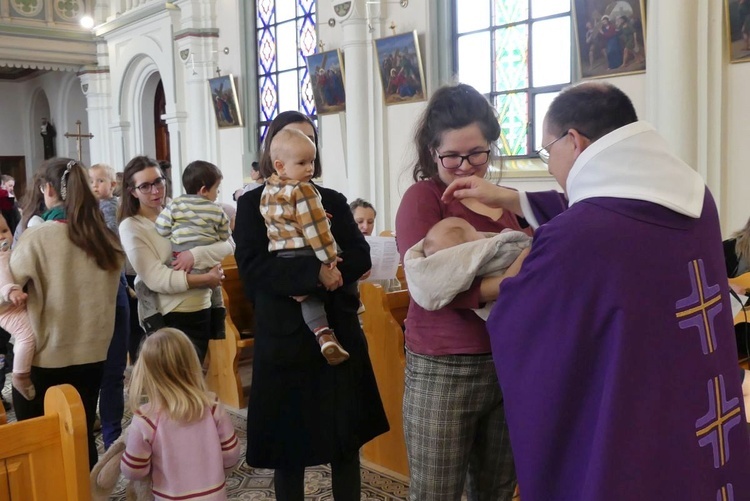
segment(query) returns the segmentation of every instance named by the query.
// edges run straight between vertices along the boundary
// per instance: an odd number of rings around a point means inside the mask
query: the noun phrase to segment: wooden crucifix
[[[77,120],[75,123],[77,128],[77,133],[70,133],[66,132],[63,137],[70,138],[75,138],[77,145],[78,161],[80,162],[82,159],[82,139],[85,138],[91,139],[95,136],[91,133],[87,134],[81,134],[81,121]]]

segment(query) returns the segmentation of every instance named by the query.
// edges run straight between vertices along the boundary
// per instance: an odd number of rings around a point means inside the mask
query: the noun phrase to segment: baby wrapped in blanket
[[[404,258],[404,267],[410,295],[419,306],[430,311],[438,310],[452,301],[457,294],[469,289],[473,281],[478,277],[500,275],[514,262],[522,250],[530,246],[532,238],[519,231],[507,230],[500,233],[480,233],[465,220],[453,216],[442,220],[433,226],[424,238],[407,251]],[[486,320],[495,301],[487,303],[483,308],[474,310],[482,319]]]

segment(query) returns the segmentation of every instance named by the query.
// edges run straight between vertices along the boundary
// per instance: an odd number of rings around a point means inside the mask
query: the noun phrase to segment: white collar
[[[705,190],[705,183],[699,174],[670,151],[669,145],[650,124],[640,121],[619,128],[594,142],[581,153],[573,165],[567,179],[566,188],[570,206],[581,200],[594,197],[609,197],[649,201],[693,218],[700,218]]]

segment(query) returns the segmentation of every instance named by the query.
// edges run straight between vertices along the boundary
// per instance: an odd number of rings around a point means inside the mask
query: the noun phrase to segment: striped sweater
[[[160,235],[170,239],[172,243],[183,248],[190,248],[228,240],[230,235],[229,218],[219,205],[199,195],[183,195],[176,198],[165,207],[159,215],[155,223],[157,231]]]
[[[135,413],[127,435],[126,448],[121,461],[121,471],[125,477],[132,480],[141,479],[151,473],[155,501],[191,500],[210,501],[227,501],[224,470],[236,464],[240,455],[240,445],[229,417],[221,404],[216,399],[213,405],[206,409],[202,418],[191,423],[177,422],[159,412],[149,412],[147,404]]]

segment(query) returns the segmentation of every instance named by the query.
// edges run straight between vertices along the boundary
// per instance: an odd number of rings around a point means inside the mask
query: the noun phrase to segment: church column
[[[130,122],[124,121],[110,124],[108,137],[111,137],[112,151],[111,149],[110,164],[117,170],[121,170],[127,163],[132,155],[130,154],[131,146],[131,139],[132,127]]]
[[[721,118],[724,105],[722,82],[726,64],[722,46],[724,36],[722,32],[723,3],[706,0],[687,2],[680,0],[661,0],[648,3],[647,22],[647,113],[644,118],[655,125],[681,157],[705,178],[720,206],[723,153],[722,146],[723,124]]]
[[[187,128],[188,114],[183,112],[169,113],[169,112],[162,116],[166,123],[168,128],[170,141],[170,161],[173,166],[172,171],[173,198],[183,193],[182,178],[182,171],[186,165],[190,162],[191,158],[188,153],[188,139]]]
[[[112,138],[110,128],[111,114],[112,110],[111,79],[109,67],[109,58],[107,42],[101,41],[97,46],[97,65],[85,68],[78,74],[81,84],[81,88],[87,100],[87,111],[89,132],[95,136],[90,142],[90,163],[108,163],[117,171],[123,170],[125,164],[118,162],[112,150]]]
[[[346,196],[351,200],[358,197],[372,199],[374,194],[371,190],[370,176],[372,155],[370,149],[370,134],[371,128],[370,103],[372,98],[369,91],[372,87],[368,72],[370,46],[366,15],[366,0],[356,0],[352,6],[353,12],[349,18],[341,22],[343,33],[341,47],[344,53],[346,76],[346,162],[349,191]]]

